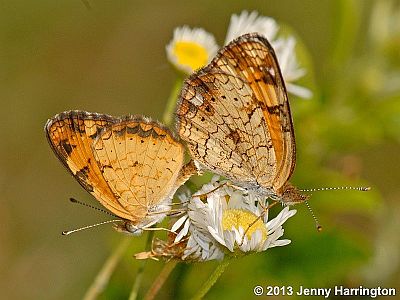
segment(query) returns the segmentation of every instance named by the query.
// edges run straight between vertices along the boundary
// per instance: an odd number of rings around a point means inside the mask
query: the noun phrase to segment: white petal
[[[234,248],[235,240],[234,233],[232,231],[226,230],[225,229],[224,234],[223,232],[224,236],[225,245],[228,249],[229,251],[234,252]]]
[[[291,83],[286,83],[287,90],[292,94],[302,98],[304,99],[308,99],[312,98],[313,94],[310,90],[304,87],[299,86]]]
[[[214,246],[212,246],[211,253],[208,259],[209,260],[214,260],[214,259],[218,260],[222,260],[224,257],[224,253],[218,248]]]
[[[234,39],[239,36],[244,34],[249,33],[257,32],[265,36],[268,40],[273,40],[279,28],[275,20],[271,18],[263,16],[259,16],[256,11],[249,13],[246,11],[242,11],[241,15],[232,15],[225,42],[227,44]]]
[[[207,227],[209,231],[215,240],[217,240],[221,245],[226,246],[225,241],[219,236],[217,231],[213,228],[210,226]]]
[[[277,227],[282,225],[286,220],[294,215],[298,211],[294,210],[289,210],[289,207],[285,207],[276,217],[267,223],[268,232],[274,231]]]
[[[270,248],[280,246],[285,246],[291,243],[291,240],[286,239],[284,240],[279,240],[275,241],[275,243],[270,246]]]
[[[189,216],[185,215],[183,216],[177,220],[171,228],[171,231],[176,232],[182,225],[186,220],[188,217]]]
[[[176,237],[174,241],[175,243],[179,242],[182,238],[188,234],[189,227],[190,223],[189,219],[187,219],[183,228]]]

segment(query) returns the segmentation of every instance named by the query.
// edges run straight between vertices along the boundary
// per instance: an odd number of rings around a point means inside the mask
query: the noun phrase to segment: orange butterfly
[[[142,229],[161,221],[170,209],[171,200],[177,188],[185,182],[196,170],[192,161],[184,166],[184,147],[166,127],[145,117],[137,116],[114,117],[107,115],[82,111],[68,111],[59,114],[46,122],[45,129],[47,138],[55,154],[78,182],[106,208],[121,219],[122,223],[117,226],[118,230],[128,233],[140,233]]]

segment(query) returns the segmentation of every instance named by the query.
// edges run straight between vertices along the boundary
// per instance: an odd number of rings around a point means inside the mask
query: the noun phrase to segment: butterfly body
[[[203,168],[228,178],[235,184],[260,197],[270,197],[285,204],[300,203],[308,198],[297,190],[288,181],[294,170],[296,157],[296,150],[293,124],[286,90],[276,56],[268,41],[258,34],[247,34],[238,38],[220,50],[210,64],[196,72],[186,79],[180,95],[177,111],[177,130],[181,138],[187,142],[188,148],[194,160]]]

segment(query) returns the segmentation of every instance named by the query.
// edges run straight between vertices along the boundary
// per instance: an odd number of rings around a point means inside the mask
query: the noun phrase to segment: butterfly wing
[[[48,141],[55,154],[77,181],[105,207],[119,217],[127,219],[132,219],[130,214],[118,201],[113,192],[105,181],[94,156],[91,146],[93,142],[104,128],[119,121],[116,118],[106,115],[81,111],[69,111],[58,114],[53,118],[48,120],[45,126],[45,130]]]
[[[210,64],[189,77],[185,82],[181,93],[177,111],[178,122],[177,127],[181,138],[187,142],[190,152],[199,163],[209,169],[232,180],[251,187],[255,184],[278,191],[287,181],[293,172],[295,165],[295,140],[287,93],[275,53],[267,40],[258,34],[246,34],[236,39],[221,50]]]
[[[93,151],[102,173],[110,188],[126,211],[136,218],[136,222],[140,221],[157,205],[170,198],[177,188],[177,180],[184,162],[184,146],[173,137],[169,130],[160,124],[138,116],[125,117],[121,122],[112,124],[99,135],[93,144]]]

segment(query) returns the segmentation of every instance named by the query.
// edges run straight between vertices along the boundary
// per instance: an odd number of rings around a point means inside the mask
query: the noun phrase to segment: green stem
[[[217,282],[218,278],[222,275],[227,267],[230,263],[231,259],[227,258],[222,261],[217,267],[208,279],[203,285],[197,293],[192,298],[192,300],[202,299],[216,282]]]
[[[163,285],[177,264],[179,262],[175,261],[170,261],[165,264],[159,275],[150,288],[144,298],[144,300],[153,300],[157,294],[160,289]]]
[[[333,50],[332,59],[333,67],[337,69],[337,65],[347,61],[351,54],[354,49],[355,44],[357,40],[356,38],[358,30],[360,26],[360,22],[362,9],[361,2],[357,1],[340,0],[333,2],[334,8],[336,11],[335,18],[336,16],[334,39],[335,43],[332,48]]]
[[[163,115],[163,123],[167,126],[171,126],[173,122],[174,118],[174,112],[177,102],[177,101],[180,91],[182,84],[182,78],[179,77],[176,81],[174,85],[170,95],[167,102],[166,108]]]
[[[143,259],[140,263],[136,278],[131,291],[129,298],[129,300],[134,300],[137,298],[140,285],[141,285],[143,279],[144,271],[145,267],[147,263],[147,259]],[[149,250],[151,247],[151,245],[154,233],[153,231],[149,231],[146,242],[145,249],[145,250]]]
[[[127,238],[123,238],[123,239],[118,246],[109,257],[105,262],[92,284],[87,291],[83,299],[88,300],[97,299],[98,297],[103,291],[105,287],[108,283],[111,276],[114,271],[117,264],[121,259],[123,255],[128,247],[132,239]]]

